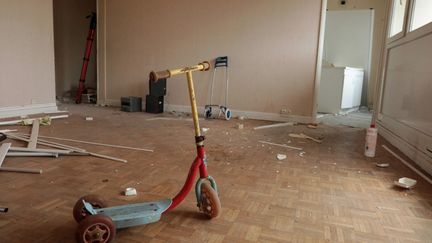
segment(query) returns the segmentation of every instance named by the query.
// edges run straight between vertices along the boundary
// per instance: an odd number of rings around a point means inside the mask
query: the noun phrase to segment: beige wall
[[[176,1],[172,0],[146,1],[134,0],[128,1],[112,0],[108,1],[100,0],[98,11],[105,14],[105,19],[99,20],[100,24],[106,21],[106,27],[99,30],[99,70],[100,86],[99,94],[100,102],[118,103],[120,97],[130,95],[145,96],[148,92],[148,73],[153,69],[157,70],[180,67],[227,54],[230,59],[230,95],[229,108],[236,110],[279,114],[281,109],[287,109],[292,115],[311,117],[313,108],[314,85],[321,6],[321,0],[307,1],[300,0],[244,1],[239,0],[209,1],[204,4],[199,0]],[[189,105],[185,77],[169,79],[167,91],[166,103],[170,105]],[[198,104],[202,107],[205,103],[211,77],[209,72],[195,74]],[[223,98],[219,88],[216,97]]]
[[[92,12],[96,12],[96,0],[53,0],[54,14],[54,26],[55,48],[56,84],[56,95],[60,97],[73,88],[77,88],[81,70],[90,20],[84,18]],[[86,78],[86,86],[96,88],[96,48],[93,47]]]
[[[54,56],[53,23],[53,19],[52,0],[27,1],[21,0],[2,0],[0,4],[0,93],[0,108],[34,105],[38,105],[50,103],[55,105]]]
[[[375,10],[374,13],[373,38],[372,46],[371,73],[369,82],[367,86],[367,101],[370,108],[373,108],[373,103],[376,83],[379,78],[379,72],[381,65],[382,56],[382,52],[385,41],[385,24],[387,20],[386,17],[386,12],[388,0],[348,0],[346,5],[340,5],[340,0],[328,0],[327,9],[330,10],[353,10],[368,9],[372,8]]]

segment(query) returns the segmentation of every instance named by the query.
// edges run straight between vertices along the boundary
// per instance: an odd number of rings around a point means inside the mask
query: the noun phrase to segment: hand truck
[[[210,92],[210,100],[209,104],[205,105],[204,114],[205,118],[217,118],[221,116],[223,114],[226,120],[230,119],[232,115],[230,110],[227,108],[228,96],[229,79],[228,68],[228,58],[227,56],[224,56],[216,58],[213,73]],[[226,78],[225,87],[225,98],[224,105],[219,105],[213,104],[213,95],[214,83],[216,75],[216,71],[218,67],[225,67],[225,74]],[[215,110],[219,110],[217,117],[212,115],[216,114]]]

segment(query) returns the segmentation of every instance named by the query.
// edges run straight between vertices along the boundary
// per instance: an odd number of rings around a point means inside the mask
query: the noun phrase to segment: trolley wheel
[[[206,108],[205,106],[204,115],[206,119],[211,118],[212,114],[212,108],[211,106],[207,106]]]
[[[102,215],[90,215],[80,222],[76,233],[78,243],[107,243],[113,240],[116,234],[116,230],[115,225],[112,220],[108,216]]]
[[[73,209],[73,216],[76,221],[78,223],[88,216],[90,215],[85,208],[83,203],[82,200],[84,200],[89,203],[95,208],[103,208],[107,207],[107,204],[105,200],[100,196],[92,194],[88,195],[86,195],[77,200]]]
[[[219,216],[221,211],[221,204],[217,193],[209,184],[205,183],[204,183],[202,184],[201,185],[201,201],[200,203],[201,207],[200,209],[207,215],[211,218],[215,218]]]
[[[224,113],[225,117],[226,120],[230,120],[230,119],[232,116],[231,111],[227,108],[226,108]]]

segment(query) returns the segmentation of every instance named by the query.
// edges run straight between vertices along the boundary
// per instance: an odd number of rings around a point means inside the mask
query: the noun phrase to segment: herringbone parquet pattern
[[[210,128],[206,142],[209,158],[209,170],[218,182],[223,211],[220,218],[209,221],[198,212],[193,193],[178,208],[162,217],[161,221],[150,225],[119,230],[115,242],[357,242],[432,242],[432,187],[380,147],[375,159],[367,159],[362,155],[364,136],[364,130],[354,128],[321,126],[317,129],[309,129],[305,126],[284,127],[253,131],[252,127],[267,123],[249,120],[243,121],[245,130],[235,129],[237,121],[212,120],[203,122],[203,126]],[[0,242],[74,242],[74,233],[77,225],[72,218],[72,207],[80,196],[90,193],[102,194],[111,205],[140,202],[174,196],[181,187],[194,156],[193,129],[190,121],[145,120],[154,116],[143,113],[122,113],[110,108],[68,105],[72,115],[69,119],[55,120],[51,126],[41,127],[40,134],[96,141],[131,146],[152,148],[156,151],[152,153],[73,144],[93,151],[128,159],[127,164],[90,157],[30,158],[7,158],[3,166],[44,169],[43,175],[20,174],[0,172],[0,206],[9,206],[10,212],[0,215]],[[409,191],[393,188],[392,182],[403,175],[419,180],[417,187]],[[278,143],[304,147],[306,153],[301,157],[298,152],[261,144],[258,139]],[[291,132],[303,132],[312,136],[325,136],[323,144],[288,137]],[[123,189],[131,186],[137,188],[138,196],[129,198],[120,195]],[[391,166],[385,169],[375,167],[375,162],[389,162]],[[288,158],[282,161],[276,159],[277,152],[287,154]],[[29,132],[29,127],[18,127],[21,132]],[[95,121],[84,121],[87,115],[93,116]],[[381,139],[380,144],[387,143]]]

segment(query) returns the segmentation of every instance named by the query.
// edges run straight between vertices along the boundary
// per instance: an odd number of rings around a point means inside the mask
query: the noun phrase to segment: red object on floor
[[[81,103],[82,98],[82,94],[83,94],[86,88],[85,87],[85,81],[88,65],[90,58],[92,47],[94,41],[94,37],[96,32],[96,13],[93,12],[91,15],[87,16],[87,18],[91,17],[89,32],[88,33],[86,46],[81,73],[79,83],[78,90],[76,96],[75,102],[78,104]]]

